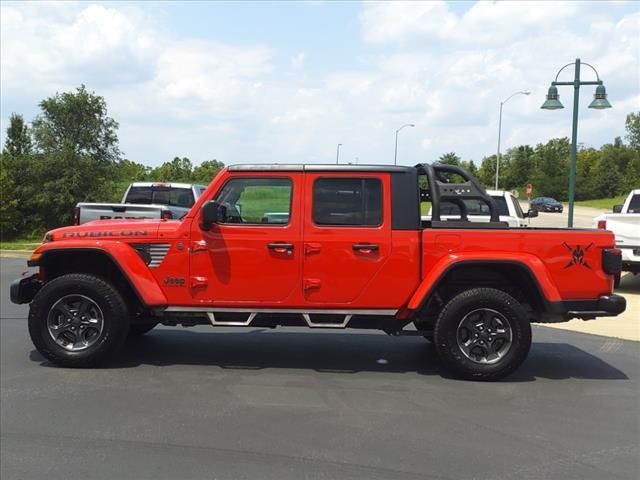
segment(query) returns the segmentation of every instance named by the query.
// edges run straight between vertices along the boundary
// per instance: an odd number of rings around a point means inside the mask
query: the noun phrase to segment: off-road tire
[[[143,335],[147,333],[157,326],[157,323],[132,323],[129,327],[128,337],[138,337]]]
[[[31,340],[38,351],[47,359],[58,366],[83,368],[95,366],[104,362],[108,359],[120,348],[127,337],[129,326],[129,314],[125,303],[121,295],[113,285],[98,276],[87,274],[68,274],[56,278],[46,283],[39,291],[31,303],[28,320],[28,327]],[[90,347],[80,351],[69,351],[57,343],[50,335],[47,324],[49,312],[59,300],[69,295],[80,295],[88,297],[100,308],[103,318],[103,325],[101,334]]]
[[[510,295],[501,290],[490,288],[474,288],[460,293],[451,299],[442,310],[436,322],[434,330],[434,340],[436,351],[440,358],[443,366],[457,376],[465,379],[489,381],[501,379],[516,370],[526,358],[531,346],[531,328],[526,311],[522,305]],[[511,346],[496,363],[488,364],[481,364],[468,358],[463,351],[458,341],[459,327],[464,317],[479,309],[488,309],[500,313],[508,323],[511,330]]]

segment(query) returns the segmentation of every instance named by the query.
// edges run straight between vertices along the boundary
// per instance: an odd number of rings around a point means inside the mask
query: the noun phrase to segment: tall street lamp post
[[[401,130],[406,127],[415,127],[415,125],[413,124],[405,124],[395,131],[395,148],[394,161],[394,165],[397,165],[397,155],[398,139],[398,135]]]
[[[597,85],[593,100],[590,104],[588,108],[601,109],[611,108],[611,104],[609,103],[604,85],[594,67],[586,63],[582,63],[591,68],[596,75],[596,81],[580,81],[580,74],[581,61],[578,57],[575,62],[567,64],[560,69],[548,90],[546,100],[541,107],[543,109],[552,110],[565,108],[559,100],[557,86],[560,85],[574,86],[573,120],[572,123],[572,140],[570,158],[569,187],[569,202],[568,227],[573,227],[574,202],[575,198],[576,167],[577,147],[577,129],[578,119],[579,89],[581,85]],[[575,66],[574,81],[561,82],[557,81],[560,73],[566,68],[573,65]]]
[[[496,168],[495,185],[495,189],[498,190],[499,186],[499,179],[500,157],[501,135],[502,115],[503,105],[515,96],[520,94],[525,95],[529,95],[531,92],[527,90],[515,92],[506,99],[500,103],[499,118],[498,145],[497,149]]]
[[[343,145],[340,143],[338,144],[337,145],[336,162],[337,165],[339,163],[339,159],[340,147]]]

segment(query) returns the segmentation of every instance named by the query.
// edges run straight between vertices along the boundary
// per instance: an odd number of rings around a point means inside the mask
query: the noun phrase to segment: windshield
[[[631,200],[628,208],[627,213],[640,213],[640,195],[634,195]]]
[[[125,203],[140,204],[153,204],[166,205],[185,208],[190,208],[194,203],[194,198],[192,190],[188,188],[156,187],[146,186],[136,186],[131,187],[125,199]]]
[[[522,208],[521,210],[520,202],[515,198],[513,198],[513,204],[516,212],[516,216],[520,218],[524,218],[524,214]]]

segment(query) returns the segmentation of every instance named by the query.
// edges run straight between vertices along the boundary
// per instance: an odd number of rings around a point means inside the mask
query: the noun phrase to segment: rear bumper
[[[554,313],[562,315],[567,320],[574,318],[578,318],[586,320],[598,317],[616,316],[624,312],[626,308],[626,299],[622,296],[614,294],[600,296],[598,299],[582,300],[574,300],[559,302],[553,305]]]
[[[38,291],[41,287],[42,283],[38,278],[38,274],[35,274],[28,277],[23,277],[15,280],[11,283],[10,290],[10,298],[12,303],[21,304],[29,303],[35,296]]]
[[[640,246],[617,245],[616,248],[620,249],[622,253],[622,270],[636,273],[640,272]]]

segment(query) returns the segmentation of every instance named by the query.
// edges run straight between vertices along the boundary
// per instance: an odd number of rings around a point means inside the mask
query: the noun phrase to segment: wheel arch
[[[121,290],[126,300],[138,302],[142,306],[147,307],[166,306],[166,298],[147,266],[135,251],[126,244],[121,244],[116,247],[116,254],[98,247],[62,248],[52,248],[44,250],[38,261],[41,273],[41,279],[45,282],[68,273],[84,273],[93,274],[110,281]]]
[[[552,283],[551,285],[546,271],[538,272],[529,265],[521,261],[508,260],[468,259],[451,262],[439,270],[434,277],[428,276],[416,291],[408,305],[409,310],[420,312],[426,308],[432,299],[438,295],[447,300],[459,292],[470,288],[484,286],[496,288],[519,296],[518,300],[529,304],[537,314],[543,314],[552,311],[551,304],[553,300],[548,297],[560,296]]]

